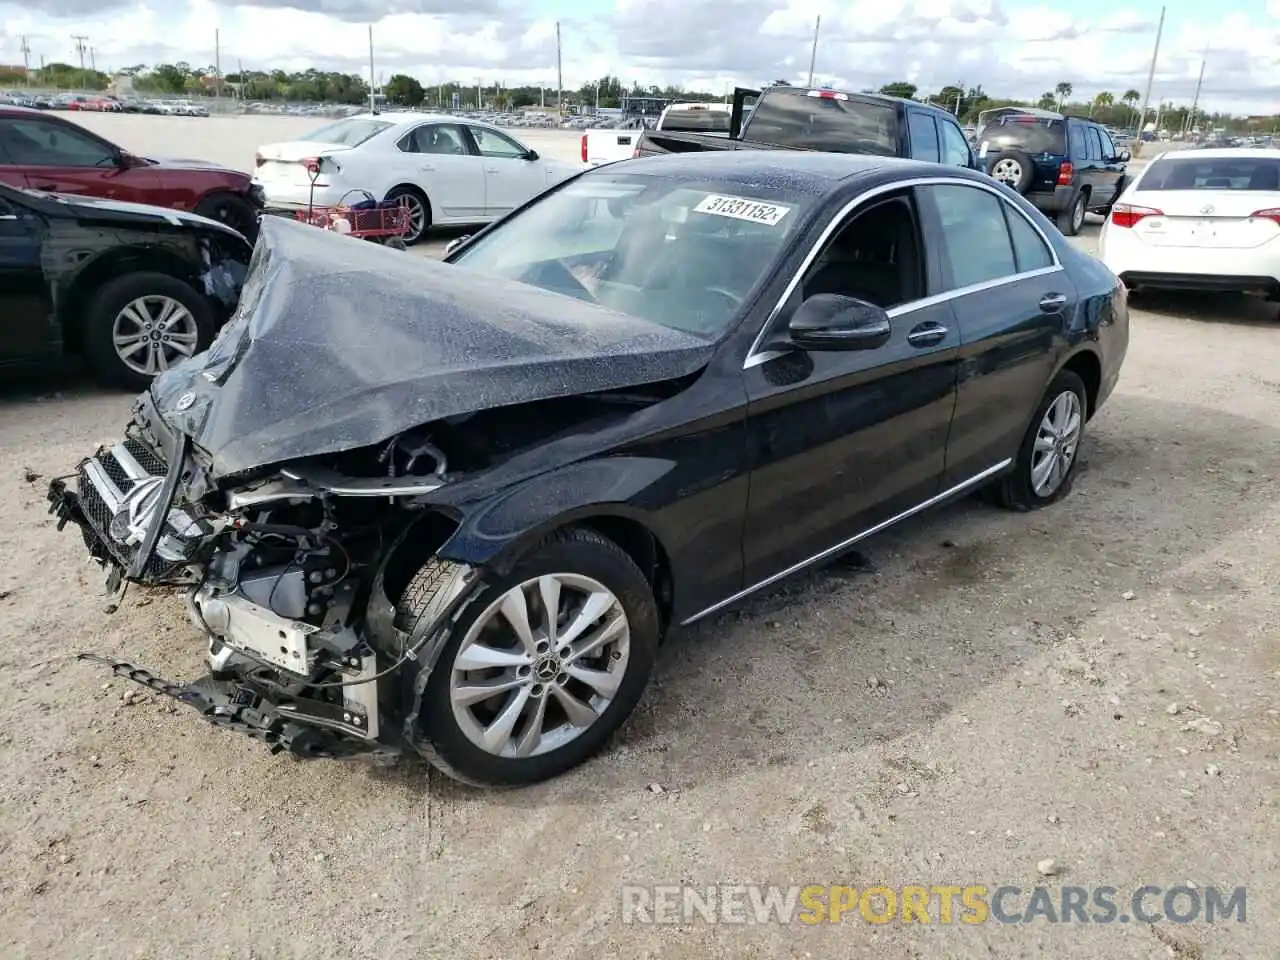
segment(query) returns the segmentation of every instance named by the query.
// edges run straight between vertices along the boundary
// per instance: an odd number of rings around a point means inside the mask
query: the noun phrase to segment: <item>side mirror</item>
[[[471,235],[465,235],[451,241],[446,245],[445,252],[446,256],[450,255],[468,240],[470,239]]]
[[[816,294],[803,301],[788,323],[788,337],[794,345],[806,350],[818,351],[875,349],[885,344],[891,336],[891,322],[885,310],[868,302],[839,294]]]
[[[1119,162],[1126,163],[1131,160],[1131,155],[1129,150],[1121,150],[1118,157]]]
[[[539,160],[540,156],[535,149],[529,149],[523,158],[527,161],[534,161]]]

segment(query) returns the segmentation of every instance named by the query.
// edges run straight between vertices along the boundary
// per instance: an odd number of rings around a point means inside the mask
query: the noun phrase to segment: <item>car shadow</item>
[[[1130,310],[1158,313],[1163,316],[1209,324],[1256,327],[1274,327],[1280,330],[1280,305],[1250,295],[1223,292],[1178,291],[1153,290],[1130,295]]]
[[[1036,513],[1010,513],[969,498],[903,523],[863,544],[862,559],[799,575],[733,610],[674,634],[663,647],[651,684],[639,708],[602,755],[559,779],[519,791],[489,794],[491,802],[515,807],[594,803],[632,794],[650,781],[678,791],[728,780],[763,767],[804,770],[874,744],[889,744],[962,708],[968,699],[1060,641],[1107,606],[1119,605],[1132,583],[1182,586],[1180,569],[1252,523],[1259,510],[1273,506],[1270,490],[1239,464],[1265,476],[1280,468],[1280,431],[1252,420],[1200,407],[1125,395],[1101,415],[1086,445],[1071,497]],[[433,773],[429,789],[446,795],[473,792]],[[880,789],[887,793],[903,773],[887,766]],[[1185,452],[1195,450],[1199,465],[1191,466]],[[392,774],[407,785],[414,774]]]

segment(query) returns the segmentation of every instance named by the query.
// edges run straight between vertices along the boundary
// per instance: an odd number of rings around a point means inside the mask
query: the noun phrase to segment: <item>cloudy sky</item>
[[[800,83],[806,78],[815,16],[823,16],[816,68],[819,81],[859,89],[905,78],[923,88],[980,83],[989,94],[1033,98],[1064,79],[1073,83],[1077,96],[1144,86],[1161,5],[1137,0],[1082,0],[1052,4],[1031,0],[726,0],[714,4],[671,0],[259,0],[251,5],[209,0],[0,0],[0,62],[22,63],[21,37],[27,37],[34,59],[75,61],[73,34],[87,35],[99,69],[166,61],[213,62],[215,28],[221,32],[222,69],[314,67],[368,73],[365,24],[373,22],[377,73],[408,72],[428,83],[457,77],[468,82],[555,83],[554,23],[561,20],[564,81],[569,88],[609,72],[633,80],[720,90],[736,82],[748,86],[781,78]],[[1202,103],[1206,108],[1255,113],[1280,113],[1280,0],[1165,0],[1168,10],[1153,98],[1190,101],[1202,56],[1208,60]]]

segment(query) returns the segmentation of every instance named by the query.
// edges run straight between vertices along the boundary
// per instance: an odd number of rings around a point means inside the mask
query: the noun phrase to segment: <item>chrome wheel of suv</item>
[[[1023,172],[1021,164],[1015,159],[1009,158],[1002,158],[993,165],[990,175],[995,179],[1006,184],[1015,189],[1022,178]]]

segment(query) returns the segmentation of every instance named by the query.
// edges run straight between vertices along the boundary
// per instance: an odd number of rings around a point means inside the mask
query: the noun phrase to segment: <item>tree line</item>
[[[22,68],[0,67],[0,86],[92,91],[108,91],[115,75],[129,76],[135,91],[146,94],[213,95],[216,90],[216,66],[183,62],[149,65],[139,63],[111,73],[58,62],[27,72]],[[1030,106],[1087,114],[1110,126],[1135,128],[1141,94],[1133,88],[1118,95],[1105,91],[1084,102],[1072,100],[1073,84],[1063,81],[1034,101],[992,97],[980,87],[945,86],[936,91],[923,92],[913,83],[899,81],[882,85],[877,92],[936,104],[956,114],[962,122],[975,122],[981,111],[1003,106]],[[251,70],[224,74],[222,94],[247,100],[334,103],[358,105],[370,102],[369,83],[358,74],[309,69],[297,72]],[[455,81],[426,85],[410,75],[398,73],[387,79],[381,91],[388,103],[408,107],[448,107],[455,103],[505,110],[539,106],[557,107],[555,87],[483,85],[478,86]],[[618,108],[626,96],[690,101],[720,101],[726,92],[693,91],[674,86],[625,84],[618,76],[609,75],[564,92],[565,106]],[[1161,110],[1161,127],[1176,131],[1189,127],[1190,105],[1165,105]],[[1245,121],[1226,114],[1197,111],[1196,122],[1240,130]],[[789,85],[784,79],[765,86]]]

